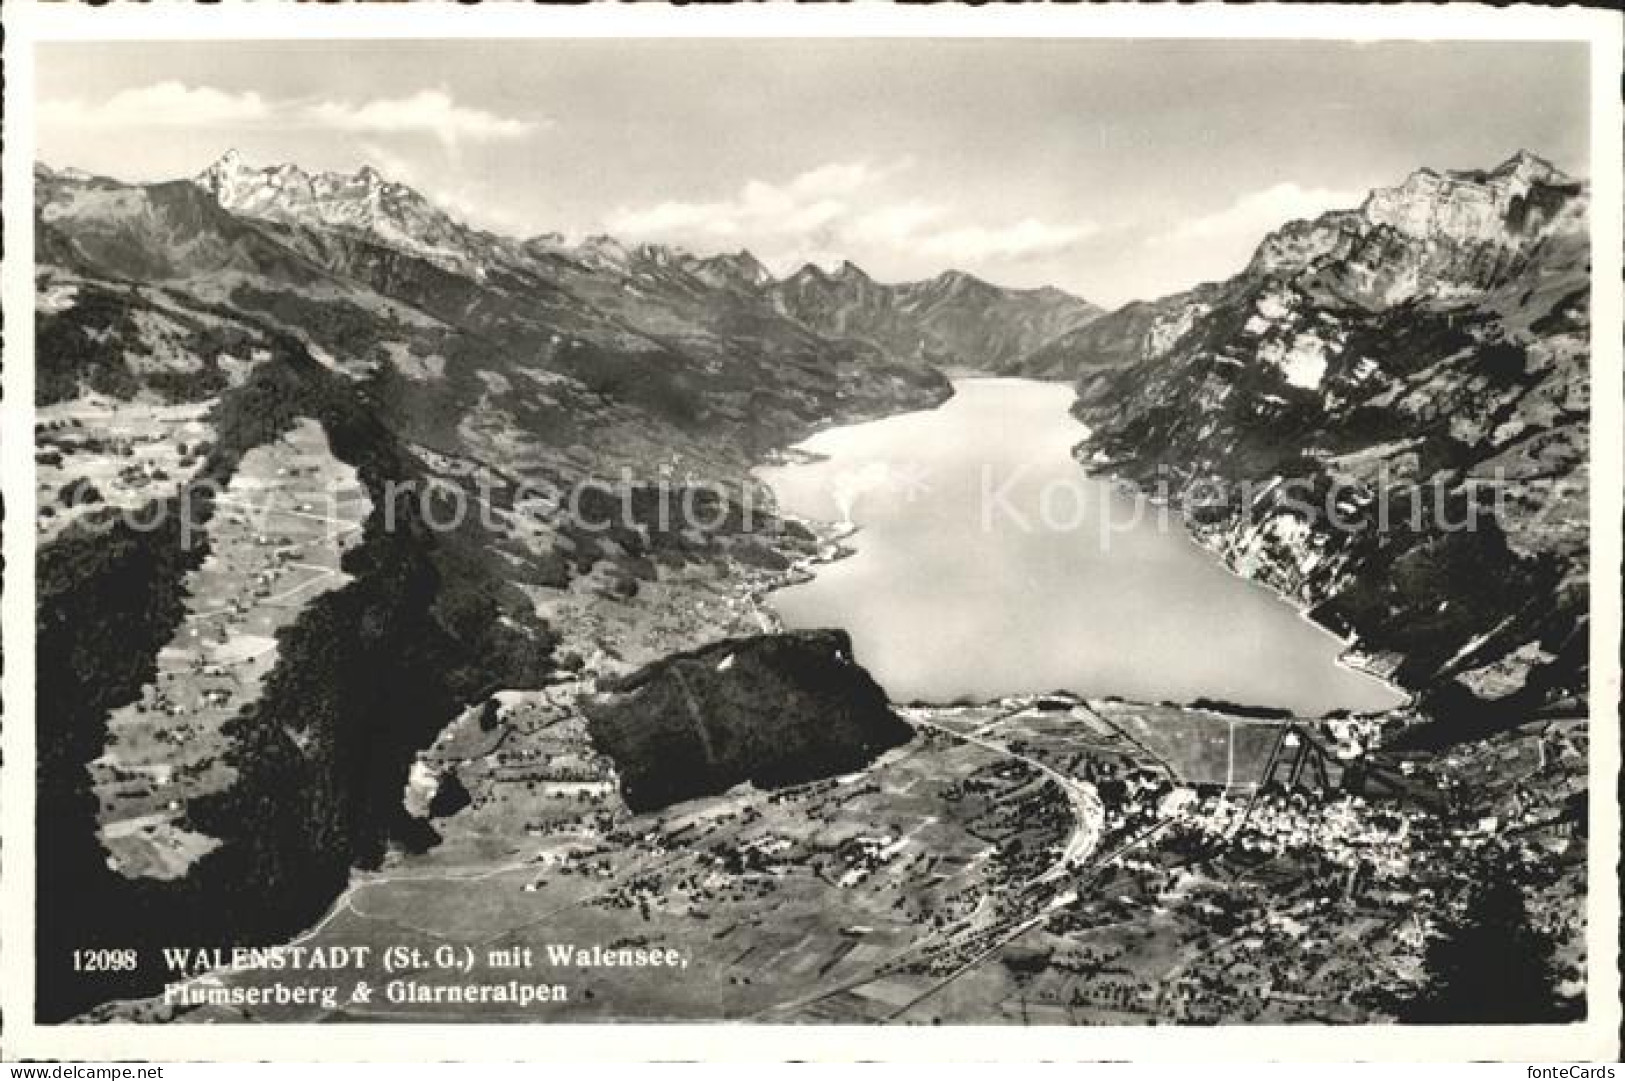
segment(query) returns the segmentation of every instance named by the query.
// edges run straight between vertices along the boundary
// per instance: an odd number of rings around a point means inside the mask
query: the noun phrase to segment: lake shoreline
[[[1300,618],[1317,630],[1338,641],[1344,648],[1335,659],[1335,663],[1350,672],[1376,682],[1387,690],[1404,697],[1404,701],[1386,710],[1368,711],[1359,715],[1378,716],[1388,712],[1410,710],[1416,705],[1416,694],[1390,679],[1366,659],[1366,654],[1355,648],[1359,641],[1357,634],[1339,635],[1336,630],[1314,616],[1318,604],[1306,602],[1262,578],[1242,573],[1225,557],[1225,553],[1192,528],[1189,520],[1181,511],[1180,521],[1193,546],[1212,559],[1236,579],[1257,586],[1296,610]],[[1074,448],[1074,457],[1087,475],[1103,479],[1125,494],[1160,507],[1164,504],[1122,475],[1103,469],[1093,469],[1077,452],[1088,446],[1086,440]]]
[[[996,703],[1048,694],[1068,694],[1084,700],[1142,701],[1191,708],[1204,698],[1235,702],[1239,708],[1286,708],[1296,717],[1356,716],[1375,717],[1414,707],[1414,696],[1389,681],[1351,646],[1354,640],[1342,637],[1312,616],[1311,608],[1262,579],[1240,573],[1187,525],[1181,515],[1181,539],[1194,549],[1192,556],[1218,568],[1228,579],[1261,589],[1271,603],[1284,603],[1294,617],[1337,649],[1326,659],[1340,671],[1378,688],[1396,700],[1383,706],[1334,706],[1311,708],[1273,701],[1260,705],[1257,699],[1222,690],[1157,696],[1092,687],[1085,681],[1066,679],[1044,687],[1018,686],[988,694],[946,693],[942,695],[897,693],[894,702],[939,708],[963,706],[969,703]],[[860,553],[860,546],[848,542],[865,530],[863,524],[811,517],[787,510],[779,490],[762,471],[767,468],[831,463],[831,455],[797,444],[778,452],[751,470],[752,478],[773,493],[779,516],[807,528],[818,540],[818,553],[797,558],[793,565],[768,584],[752,591],[751,604],[764,615],[763,626],[782,631],[787,625],[776,599],[784,590],[816,580],[821,569]],[[1069,453],[1069,468],[1142,500],[1151,497],[1121,479],[1089,468],[1088,464]],[[956,380],[954,396],[932,407],[897,416],[906,417],[932,413],[963,396],[964,387]],[[973,381],[1030,384],[1038,381],[1005,379]],[[851,425],[839,425],[822,432],[874,423],[862,420]],[[824,621],[818,625],[842,625],[843,620]],[[885,674],[876,672],[876,678],[886,684]]]

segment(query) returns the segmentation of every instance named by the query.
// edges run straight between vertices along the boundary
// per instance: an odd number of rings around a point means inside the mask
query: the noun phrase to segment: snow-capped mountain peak
[[[369,164],[352,174],[329,172],[309,173],[292,163],[259,167],[247,163],[239,152],[232,148],[193,180],[228,210],[249,217],[355,232],[451,268],[466,271],[478,265],[492,239],[453,219],[410,186],[388,180]]]

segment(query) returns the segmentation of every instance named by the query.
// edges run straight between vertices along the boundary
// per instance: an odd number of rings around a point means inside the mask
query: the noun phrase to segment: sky
[[[1014,287],[1058,286],[1107,306],[1170,293],[1239,271],[1263,235],[1285,221],[1358,204],[1370,188],[1395,184],[1417,168],[1489,168],[1525,147],[1578,177],[1586,174],[1588,101],[1586,47],[1567,43],[1383,43],[1033,40],[581,40],[558,41],[83,43],[42,45],[37,64],[36,157],[136,182],[192,176],[233,146],[252,164],[293,161],[308,169],[351,171],[368,163],[475,225],[514,235],[611,233],[623,239],[675,243],[702,253],[750,248],[776,272],[849,258],[883,281],[915,280],[954,268]]]

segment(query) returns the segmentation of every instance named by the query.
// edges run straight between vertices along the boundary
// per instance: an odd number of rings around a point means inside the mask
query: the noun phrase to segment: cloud
[[[503,201],[480,197],[472,184],[455,182],[455,173],[441,169],[425,171],[408,156],[399,154],[376,142],[363,142],[359,148],[362,163],[370,165],[388,179],[411,186],[440,208],[463,222],[508,235],[521,236],[530,231],[529,223],[520,216],[510,212]]]
[[[42,124],[78,127],[248,127],[311,128],[357,134],[431,136],[452,147],[463,141],[483,142],[518,139],[550,125],[551,121],[509,117],[458,103],[448,91],[428,88],[406,96],[357,102],[324,100],[267,99],[254,92],[238,93],[171,80],[144,87],[123,89],[99,103],[76,99],[44,101],[37,108]]]
[[[342,131],[376,134],[428,134],[449,143],[465,140],[480,141],[510,140],[522,137],[542,126],[541,122],[501,116],[481,109],[460,105],[443,90],[424,90],[407,97],[375,100],[359,103],[324,101],[307,106],[304,113],[315,126]]]
[[[1058,255],[1074,248],[1077,244],[1099,232],[1098,226],[1090,222],[1054,225],[1029,217],[1018,222],[998,227],[968,226],[925,237],[920,244],[924,250],[958,262],[989,262],[1018,261]]]
[[[1358,206],[1364,193],[1324,188],[1306,188],[1292,182],[1283,182],[1269,188],[1245,194],[1229,206],[1211,214],[1190,219],[1156,238],[1160,242],[1191,241],[1245,241],[1255,245],[1268,233],[1293,220],[1316,217],[1327,211]]]
[[[165,81],[150,86],[121,90],[102,102],[88,103],[80,99],[41,102],[36,109],[41,123],[81,127],[120,127],[165,126],[169,127],[218,126],[265,122],[275,114],[276,108],[255,92],[237,94],[205,86],[192,87],[178,81]]]
[[[1019,262],[1061,253],[1099,230],[1088,221],[1047,222],[1031,217],[1004,224],[969,220],[950,206],[917,198],[885,198],[885,182],[913,166],[909,159],[888,163],[861,161],[828,163],[780,182],[749,179],[732,198],[709,201],[666,201],[647,206],[618,208],[605,218],[605,229],[615,235],[682,245],[703,250],[747,244],[771,266],[783,270],[807,261],[825,266],[844,257],[860,258],[878,253],[885,262],[914,265],[922,256],[940,264],[982,264]]]
[[[1218,280],[1234,274],[1246,265],[1264,237],[1290,221],[1316,217],[1327,211],[1358,206],[1365,195],[1360,191],[1305,187],[1293,182],[1286,182],[1244,194],[1229,205],[1210,214],[1189,218],[1166,230],[1149,236],[1139,254],[1139,262],[1159,270],[1147,276],[1162,284],[1143,286],[1139,295],[1154,295],[1201,281]]]
[[[852,225],[855,237],[865,241],[885,243],[900,243],[916,235],[928,225],[943,218],[947,212],[942,206],[917,200],[909,200],[873,209],[857,218]]]
[[[820,231],[853,214],[848,199],[896,170],[901,166],[877,167],[865,162],[825,164],[779,185],[755,179],[746,182],[733,199],[710,202],[665,201],[645,208],[618,208],[606,218],[609,231],[643,238],[703,244],[712,241],[729,241],[737,237],[783,238]]]

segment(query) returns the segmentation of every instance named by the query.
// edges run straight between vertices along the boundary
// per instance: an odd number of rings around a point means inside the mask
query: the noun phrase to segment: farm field
[[[1066,831],[1067,801],[1036,771],[993,750],[928,730],[861,773],[768,792],[746,786],[649,815],[629,816],[614,789],[592,779],[611,780],[568,703],[571,687],[543,692],[503,692],[496,727],[482,733],[473,711],[452,725],[423,762],[436,773],[454,772],[471,797],[465,810],[435,823],[444,841],[427,855],[401,858],[376,874],[359,874],[325,921],[298,944],[373,945],[376,964],[388,945],[473,947],[477,965],[470,973],[418,972],[414,979],[488,982],[512,977],[565,983],[569,997],[546,1006],[546,1019],[757,1017],[788,1020],[819,1009],[826,996],[885,994],[890,974],[957,923],[997,919],[998,896],[1053,861]],[[670,947],[684,962],[656,978],[611,968],[537,967],[513,974],[485,959],[528,947],[540,959],[548,945]],[[474,1018],[374,1002],[362,1010],[258,1009],[253,1016],[288,1020]],[[205,977],[233,983],[273,983],[287,974],[246,972]],[[355,975],[380,985],[405,975],[376,967]],[[233,1010],[206,1006],[187,1018],[232,1020]]]
[[[332,456],[321,426],[307,418],[278,441],[247,453],[207,528],[208,554],[184,582],[186,615],[174,639],[159,652],[156,673],[136,701],[110,714],[106,751],[89,765],[98,804],[101,839],[115,868],[129,877],[177,878],[216,842],[184,827],[187,801],[230,785],[234,773],[225,760],[221,726],[260,696],[263,681],[276,663],[277,633],[317,598],[351,580],[342,567],[343,556],[357,544],[371,504],[353,469]]]
[[[97,509],[112,507],[134,512],[157,497],[172,495],[199,470],[215,433],[207,420],[208,404],[157,404],[88,394],[74,401],[46,406],[37,411],[35,442],[37,540],[42,546],[60,535],[70,524]]]

